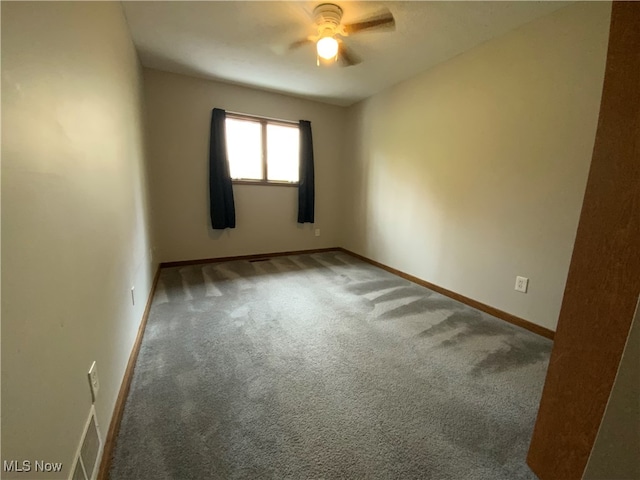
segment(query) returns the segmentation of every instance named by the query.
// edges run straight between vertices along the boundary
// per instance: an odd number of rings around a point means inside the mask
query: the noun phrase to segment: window
[[[261,118],[227,113],[226,124],[227,157],[229,164],[230,174],[234,182],[240,182],[268,184],[286,184],[297,185],[299,178],[299,128],[297,123],[272,120]]]

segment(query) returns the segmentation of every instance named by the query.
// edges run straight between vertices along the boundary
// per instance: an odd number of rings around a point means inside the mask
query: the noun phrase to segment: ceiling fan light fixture
[[[392,13],[386,8],[379,10],[377,14],[364,18],[357,22],[345,24],[342,23],[343,11],[338,5],[331,3],[322,3],[313,9],[313,18],[317,27],[317,35],[311,35],[290,44],[289,50],[293,50],[306,45],[316,45],[316,65],[327,64],[340,61],[340,65],[345,67],[357,65],[363,61],[351,49],[344,39],[352,35],[365,31],[370,31],[374,29],[395,29],[395,21]]]
[[[317,51],[318,56],[324,59],[328,60],[333,59],[337,57],[338,49],[338,41],[334,37],[330,36],[326,36],[318,40],[316,45]]]

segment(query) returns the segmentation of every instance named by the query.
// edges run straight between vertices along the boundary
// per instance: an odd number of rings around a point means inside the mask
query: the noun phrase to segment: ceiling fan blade
[[[308,37],[309,38],[302,39],[294,42],[289,45],[288,50],[290,51],[295,50],[308,44],[311,44],[315,42],[312,38]]]
[[[339,46],[338,55],[338,61],[341,67],[346,67],[353,66],[361,63],[362,59],[358,55],[353,52],[353,50],[346,46],[344,42],[340,42]]]
[[[343,29],[346,35],[350,35],[361,32],[365,30],[381,29],[382,28],[391,30],[395,29],[395,20],[392,14],[389,10],[385,10],[365,20],[350,24],[343,25]]]

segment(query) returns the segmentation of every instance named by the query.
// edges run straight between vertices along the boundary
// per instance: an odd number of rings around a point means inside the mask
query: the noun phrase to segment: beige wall
[[[56,477],[49,474],[45,478],[67,478],[91,404],[87,372],[93,360],[97,360],[101,386],[96,407],[103,437],[106,432],[150,288],[151,274],[143,150],[141,72],[119,2],[2,2],[2,425],[2,460],[64,462],[64,472]],[[33,471],[3,478],[40,478]],[[130,286],[136,287],[137,303],[132,307]]]
[[[340,198],[341,152],[344,117],[344,108],[243,87],[148,69],[144,69],[146,103],[148,108],[148,134],[150,149],[150,183],[158,256],[161,261],[173,261],[320,248],[338,246],[340,234],[338,219],[342,210]],[[302,119],[311,120],[314,143],[316,186],[316,212],[315,225],[306,224],[302,226],[297,224],[297,189],[292,187],[234,185],[237,228],[220,231],[211,230],[209,216],[208,169],[209,135],[211,110],[215,107],[238,112],[295,121]],[[321,228],[321,237],[314,237],[314,228]]]
[[[345,146],[348,192],[344,219],[345,247],[433,283],[551,329],[555,329],[573,245],[594,142],[604,73],[610,12],[610,3],[584,3],[569,6],[491,41],[354,106],[349,111],[348,132],[353,141]],[[515,275],[530,277],[529,294],[514,292]]]

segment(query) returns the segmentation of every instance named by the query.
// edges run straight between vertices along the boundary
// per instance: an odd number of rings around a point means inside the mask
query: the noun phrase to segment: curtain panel
[[[299,124],[300,136],[300,153],[299,176],[298,199],[298,223],[314,223],[315,190],[314,181],[314,161],[311,125],[310,121],[300,120]]]
[[[236,224],[235,217],[235,208],[232,184],[227,157],[225,121],[226,117],[225,110],[215,108],[212,112],[210,135],[209,174],[210,216],[213,229],[235,228]]]

